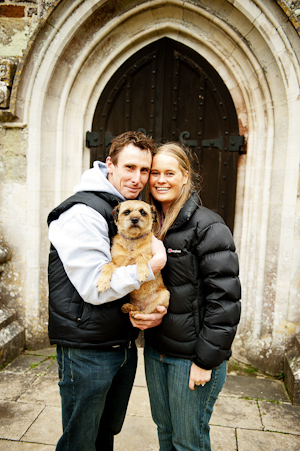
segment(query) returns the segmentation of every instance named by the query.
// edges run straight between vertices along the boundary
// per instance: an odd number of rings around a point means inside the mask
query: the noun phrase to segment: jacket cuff
[[[203,369],[207,370],[211,370],[213,368],[209,366],[208,366],[203,363],[203,361],[202,361],[196,357],[193,361],[197,366]]]

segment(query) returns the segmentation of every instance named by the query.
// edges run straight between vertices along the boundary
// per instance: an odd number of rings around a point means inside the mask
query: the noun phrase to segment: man
[[[135,265],[118,268],[113,275],[110,289],[102,293],[98,293],[96,286],[103,265],[111,261],[110,246],[116,230],[111,214],[112,209],[121,201],[137,198],[148,181],[155,141],[139,132],[125,132],[113,140],[106,164],[96,161],[92,168],[83,173],[80,183],[74,187],[74,194],[51,212],[48,217],[49,237],[51,244],[49,259],[49,335],[51,344],[57,344],[57,358],[59,366],[59,382],[62,405],[63,432],[56,449],[60,451],[113,451],[113,436],[121,431],[135,375],[137,360],[135,342],[137,331],[130,322],[128,316],[120,311],[128,293],[140,287]],[[163,243],[153,238],[152,246],[153,256],[149,263],[150,272],[147,280],[153,280],[154,274],[166,264],[166,255]],[[160,314],[145,315],[142,329],[158,325],[166,311],[163,307]]]

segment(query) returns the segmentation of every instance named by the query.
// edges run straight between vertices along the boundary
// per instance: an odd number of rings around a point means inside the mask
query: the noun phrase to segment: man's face
[[[128,200],[137,198],[140,193],[146,184],[149,176],[151,166],[152,158],[150,151],[142,150],[130,143],[124,147],[122,151],[118,155],[117,165],[113,164],[110,157],[106,159],[108,174],[108,179],[117,190]]]

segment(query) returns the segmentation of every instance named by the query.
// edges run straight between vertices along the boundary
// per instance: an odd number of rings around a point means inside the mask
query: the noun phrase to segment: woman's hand
[[[166,251],[163,242],[159,240],[153,235],[151,244],[152,250],[152,257],[149,261],[149,263],[154,274],[158,272],[165,266],[167,259]]]
[[[205,383],[210,381],[211,377],[212,370],[206,370],[199,367],[194,363],[193,363],[190,370],[189,388],[194,391],[195,385],[199,386],[200,385],[205,385]]]
[[[142,330],[158,326],[161,323],[164,316],[167,312],[166,308],[162,306],[157,306],[157,311],[158,309],[159,313],[145,314],[138,314],[137,313],[136,318],[132,318],[129,312],[129,316],[130,320],[133,326]]]

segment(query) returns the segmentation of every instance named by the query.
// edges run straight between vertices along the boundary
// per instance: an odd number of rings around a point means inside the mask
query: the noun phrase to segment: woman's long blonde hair
[[[175,142],[169,142],[157,147],[153,154],[153,159],[155,155],[164,154],[174,157],[178,161],[181,171],[185,175],[188,170],[188,178],[187,183],[183,186],[179,196],[169,208],[164,219],[162,226],[159,217],[157,222],[154,226],[154,233],[159,239],[163,240],[168,230],[174,222],[183,206],[187,200],[196,189],[196,184],[194,180],[195,176],[190,161],[191,155],[189,149],[183,147],[182,145]],[[154,199],[149,191],[149,202],[157,208],[160,217],[162,214],[161,204]]]

